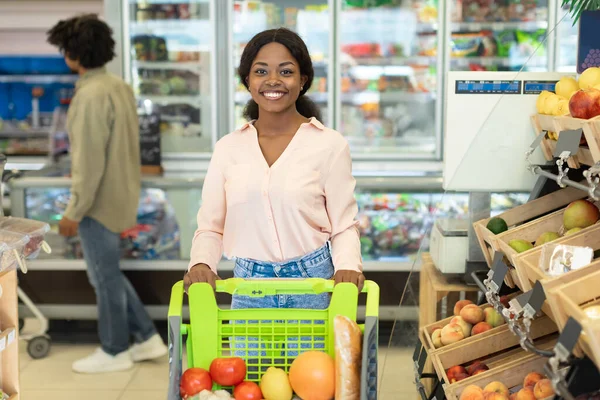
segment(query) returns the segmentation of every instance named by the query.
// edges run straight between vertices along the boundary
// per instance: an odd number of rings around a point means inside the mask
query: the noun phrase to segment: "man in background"
[[[48,33],[48,42],[60,49],[69,67],[80,76],[68,113],[67,127],[70,143],[72,185],[70,201],[59,226],[60,234],[69,238],[79,233],[87,266],[88,277],[96,293],[98,308],[98,328],[101,347],[91,355],[73,364],[73,371],[81,373],[96,373],[126,370],[132,368],[134,362],[159,358],[166,354],[167,350],[154,325],[133,287],[120,269],[120,233],[136,224],[141,182],[138,115],[133,91],[123,80],[107,72],[105,65],[115,57],[112,29],[95,15],[85,15],[58,22]],[[133,335],[135,344],[130,348],[130,335]]]

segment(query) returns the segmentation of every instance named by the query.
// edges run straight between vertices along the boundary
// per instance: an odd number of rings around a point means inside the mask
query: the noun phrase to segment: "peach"
[[[485,317],[482,309],[474,304],[464,306],[460,312],[460,316],[468,323],[472,324],[476,324],[483,321]]]
[[[466,373],[458,373],[460,374],[456,374],[453,381],[449,382],[452,383],[459,382],[470,377],[470,375]]]
[[[464,367],[460,366],[453,366],[446,370],[446,374],[450,383],[454,383],[458,381],[457,378],[460,375],[465,375],[469,376],[467,371]]]
[[[484,311],[484,316],[485,322],[486,322],[494,328],[502,325],[506,322],[501,314],[493,308],[491,306],[490,308],[486,308]]]
[[[493,328],[489,323],[485,322],[481,322],[472,327],[471,335],[476,335],[487,331],[493,329]]]
[[[536,400],[533,389],[530,387],[524,387],[517,393],[516,400]]]
[[[442,341],[441,340],[441,334],[442,330],[443,329],[439,328],[435,330],[434,330],[431,336],[432,341],[434,346],[436,349],[442,347],[443,345]]]
[[[464,334],[461,326],[455,323],[450,323],[442,329],[441,336],[441,341],[443,345],[447,345],[458,342],[464,338]]]
[[[460,316],[460,311],[467,305],[473,304],[474,303],[470,300],[460,300],[455,304],[454,309],[453,311],[455,316]]]
[[[508,400],[509,398],[508,396],[501,393],[493,392],[484,392],[484,400]]]
[[[531,372],[525,376],[523,383],[523,387],[530,387],[533,389],[537,382],[545,378],[544,377],[543,375],[537,372]]]
[[[509,396],[509,400],[516,400],[517,398],[517,393],[513,393]]]
[[[458,316],[453,318],[450,322],[451,323],[455,323],[461,326],[463,333],[465,338],[471,336],[472,325],[466,322],[462,317]]]
[[[533,391],[536,399],[544,399],[551,396],[555,394],[551,381],[548,379],[542,379],[537,382],[534,387]]]
[[[483,390],[479,387],[475,385],[468,385],[462,392],[459,398],[459,400],[484,400],[484,397]]]
[[[484,392],[493,392],[501,394],[505,396],[507,398],[510,394],[509,390],[507,386],[501,382],[497,381],[494,381],[490,383],[484,388]]]
[[[485,372],[489,370],[489,368],[487,365],[483,364],[480,364],[471,369],[471,376],[474,376]]]

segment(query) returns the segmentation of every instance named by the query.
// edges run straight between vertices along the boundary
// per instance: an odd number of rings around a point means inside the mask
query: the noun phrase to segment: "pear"
[[[514,239],[509,242],[509,246],[514,249],[517,253],[521,253],[529,250],[533,248],[534,246],[529,242],[525,240],[519,239]]]
[[[560,236],[558,233],[554,232],[545,232],[539,236],[535,243],[535,247],[541,246],[546,243],[550,242],[559,238]]]
[[[565,232],[564,236],[568,236],[576,233],[582,230],[582,228],[576,227]]]

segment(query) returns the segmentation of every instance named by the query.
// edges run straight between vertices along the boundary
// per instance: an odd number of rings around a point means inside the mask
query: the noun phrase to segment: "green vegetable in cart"
[[[265,400],[291,400],[293,395],[292,388],[285,370],[273,367],[269,367],[263,376],[260,383],[260,388]]]
[[[180,385],[180,394],[183,399],[187,399],[200,393],[205,390],[211,391],[213,383],[209,372],[201,368],[189,368],[182,375]]]
[[[499,234],[508,230],[508,228],[507,224],[503,219],[498,217],[493,217],[495,218],[491,218],[486,227],[489,230],[495,234]]]
[[[209,371],[212,379],[218,384],[222,386],[234,386],[243,382],[246,376],[246,365],[243,359],[238,357],[233,357],[231,358],[217,358],[212,361]]]

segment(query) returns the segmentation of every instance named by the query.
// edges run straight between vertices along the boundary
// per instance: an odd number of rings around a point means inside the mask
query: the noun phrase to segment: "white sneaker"
[[[88,374],[102,373],[122,371],[130,369],[134,366],[130,353],[126,351],[113,356],[105,352],[99,347],[94,353],[87,357],[74,362],[72,366],[73,371],[77,373]]]
[[[162,357],[167,354],[168,351],[159,334],[154,334],[151,338],[144,342],[139,344],[134,344],[130,349],[131,358],[135,362],[139,362],[153,360]]]

